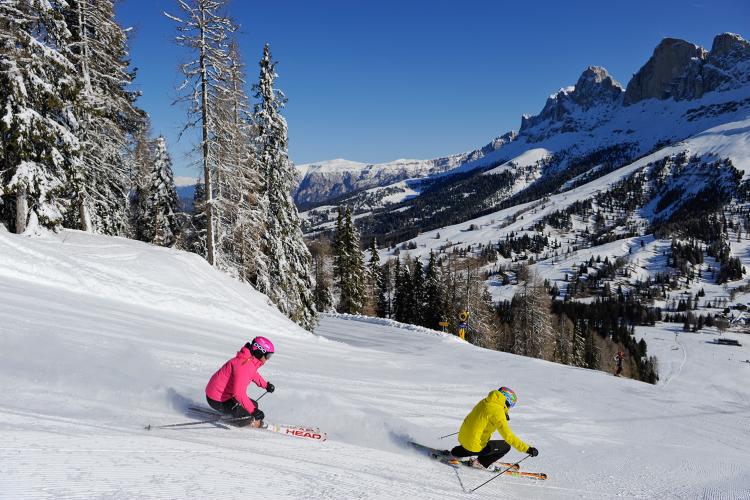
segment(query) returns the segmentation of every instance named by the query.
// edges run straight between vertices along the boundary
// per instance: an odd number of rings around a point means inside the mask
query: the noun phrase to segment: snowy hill
[[[117,497],[142,498],[228,497],[273,498],[465,498],[461,484],[470,489],[490,477],[481,471],[454,470],[414,453],[405,444],[411,438],[436,446],[452,446],[456,442],[437,438],[455,431],[472,405],[501,383],[513,387],[521,398],[510,422],[518,435],[540,449],[540,457],[524,461],[525,468],[550,474],[545,483],[502,477],[476,492],[478,498],[748,498],[750,494],[748,376],[750,353],[746,336],[727,334],[745,344],[741,347],[714,345],[715,331],[682,334],[672,325],[636,329],[660,360],[661,383],[654,386],[608,375],[477,348],[446,335],[401,327],[392,322],[326,316],[313,336],[301,330],[268,305],[266,297],[212,269],[197,256],[128,240],[65,231],[36,239],[0,232],[0,416],[0,490],[5,498]],[[278,389],[260,402],[270,421],[320,426],[330,437],[324,444],[259,431],[209,426],[146,432],[142,425],[186,421],[185,406],[203,402],[203,389],[210,375],[246,341],[258,333],[271,337],[277,346],[277,355],[261,371]]]

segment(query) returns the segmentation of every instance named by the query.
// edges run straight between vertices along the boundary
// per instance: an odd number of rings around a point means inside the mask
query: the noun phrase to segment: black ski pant
[[[508,443],[502,440],[490,440],[484,448],[478,452],[472,452],[459,445],[455,447],[451,450],[451,454],[458,458],[476,456],[480,464],[486,468],[509,452],[511,447]]]
[[[211,399],[207,395],[206,400],[210,407],[215,410],[224,415],[240,418],[245,417],[252,417],[252,419],[241,420],[236,423],[236,425],[241,426],[249,425],[253,419],[258,420],[263,420],[264,416],[263,412],[257,407],[257,403],[253,401],[256,405],[256,410],[252,413],[248,412],[240,403],[233,398],[231,398],[226,401],[222,402]]]

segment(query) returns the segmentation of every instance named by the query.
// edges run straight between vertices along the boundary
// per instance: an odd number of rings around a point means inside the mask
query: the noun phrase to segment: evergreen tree
[[[370,257],[367,267],[367,312],[370,314],[378,315],[379,305],[382,299],[380,296],[381,287],[383,282],[382,269],[380,263],[380,259],[377,251],[375,239],[372,239],[369,249]]]
[[[199,177],[196,181],[192,207],[192,216],[189,221],[189,226],[186,231],[184,242],[185,250],[195,253],[205,258],[206,254],[206,237],[206,211],[204,206],[206,202],[205,189],[205,185]]]
[[[411,322],[411,312],[409,308],[411,293],[411,286],[412,282],[408,262],[402,263],[397,259],[394,272],[395,279],[394,290],[394,303],[393,305],[394,317],[397,321],[407,323]]]
[[[424,279],[424,272],[420,261],[417,258],[413,263],[413,271],[411,277],[411,286],[409,300],[410,318],[410,322],[416,325],[424,325],[424,312],[425,302]]]
[[[80,100],[80,80],[70,59],[70,34],[61,15],[62,3],[46,0],[5,0],[0,3],[0,101],[2,105],[0,129],[0,222],[19,233],[38,224],[51,228],[59,227],[70,204],[66,194],[70,189],[73,179],[81,166],[80,143],[75,135],[77,128],[75,110]]]
[[[76,110],[79,126],[77,133],[82,147],[82,166],[73,179],[77,209],[69,215],[69,225],[85,230],[114,235],[124,235],[128,224],[127,209],[129,186],[128,172],[130,139],[144,124],[145,113],[135,106],[138,93],[128,89],[136,75],[129,67],[126,31],[115,21],[114,0],[67,0],[67,6],[64,10],[66,21],[72,36],[69,41],[71,56],[82,82],[81,100]]]
[[[339,207],[338,209],[333,244],[333,274],[338,288],[341,290],[341,284],[347,275],[348,251],[344,235],[344,219],[345,207]]]
[[[295,174],[293,165],[288,156],[286,120],[279,114],[286,100],[282,92],[274,88],[276,62],[272,61],[270,50],[266,44],[260,64],[260,82],[255,86],[257,102],[255,109],[255,119],[258,129],[258,152],[257,157],[265,184],[263,194],[266,200],[266,228],[263,247],[268,265],[268,289],[264,290],[278,307],[293,320],[310,331],[318,321],[313,301],[314,281],[312,274],[310,254],[304,242],[298,213],[292,197]]]
[[[441,271],[434,253],[430,251],[430,256],[425,274],[423,323],[426,327],[434,329],[439,329],[439,322],[443,321],[444,311],[444,298],[445,292],[443,288],[442,281]]]
[[[366,273],[364,263],[364,256],[360,246],[358,233],[351,220],[351,211],[347,208],[340,209],[334,246],[336,254],[334,262],[339,297],[338,311],[351,314],[358,314],[362,312],[366,301]]]
[[[145,224],[148,207],[150,180],[154,162],[153,153],[153,143],[149,138],[149,126],[145,125],[134,135],[133,160],[130,175],[131,194],[129,204],[130,236],[136,240],[147,241]]]
[[[378,317],[389,318],[392,316],[392,295],[391,264],[390,261],[383,265],[379,276],[376,313]]]
[[[167,151],[165,138],[161,135],[155,142],[154,160],[150,180],[148,206],[146,214],[146,235],[151,242],[160,246],[173,246],[180,231],[178,214],[180,210],[173,176],[171,159]]]

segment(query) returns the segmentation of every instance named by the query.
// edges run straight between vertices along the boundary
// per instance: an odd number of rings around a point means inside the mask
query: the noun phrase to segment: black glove
[[[270,393],[273,393],[275,389],[275,387],[272,383],[268,382],[267,381],[266,391]]]
[[[538,451],[535,447],[529,447],[527,451],[528,455],[532,456],[530,457],[534,457],[538,456],[539,452]]]
[[[255,420],[263,420],[265,415],[264,416],[264,412],[257,408],[256,409],[252,414],[251,412],[250,416]]]

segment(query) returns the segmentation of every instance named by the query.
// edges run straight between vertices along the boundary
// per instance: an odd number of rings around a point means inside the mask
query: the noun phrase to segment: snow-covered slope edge
[[[122,239],[66,231],[37,240],[0,232],[0,492],[9,498],[112,497],[163,498],[261,497],[266,498],[465,498],[453,470],[412,453],[403,443],[410,437],[439,447],[455,444],[437,437],[455,431],[471,405],[500,383],[514,387],[521,398],[511,421],[516,434],[539,448],[542,455],[523,464],[529,469],[547,472],[551,479],[543,483],[501,478],[475,493],[480,498],[654,498],[703,497],[742,498],[750,495],[750,467],[745,458],[750,439],[747,421],[749,391],[745,382],[750,350],[705,344],[713,334],[675,334],[671,327],[638,329],[662,361],[664,384],[653,386],[594,372],[476,348],[453,337],[353,319],[324,317],[316,335],[306,334],[267,305],[264,297],[229,281],[198,259],[180,259],[178,253]],[[260,402],[271,420],[320,426],[330,434],[327,443],[314,443],[263,432],[206,426],[170,431],[143,431],[143,424],[185,421],[182,411],[189,402],[201,402],[207,377],[249,338],[260,333],[272,337],[278,352],[262,372],[278,389]],[[462,470],[458,476],[470,488],[488,478],[482,471]],[[177,302],[155,300],[159,293],[180,297]],[[263,392],[251,387],[251,398]]]

